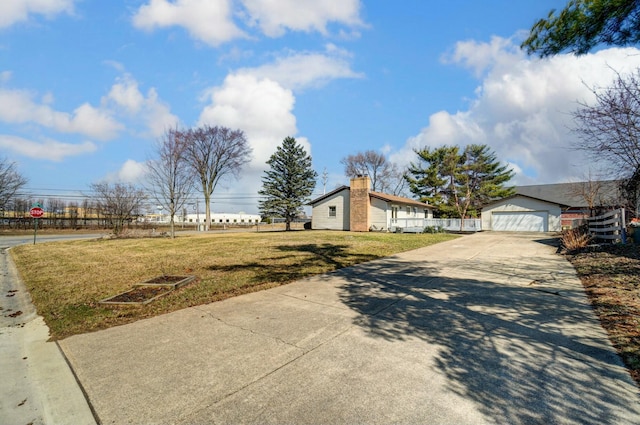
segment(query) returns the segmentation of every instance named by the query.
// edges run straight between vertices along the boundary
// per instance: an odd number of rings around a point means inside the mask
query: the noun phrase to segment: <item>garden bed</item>
[[[183,276],[161,275],[140,283],[134,284],[132,289],[99,301],[100,304],[109,305],[145,305],[193,281],[196,276]]]

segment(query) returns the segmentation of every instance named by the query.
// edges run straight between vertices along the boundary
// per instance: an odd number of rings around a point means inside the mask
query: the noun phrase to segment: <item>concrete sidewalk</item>
[[[102,424],[211,424],[215,423],[280,424],[426,423],[435,424],[635,424],[640,423],[640,393],[616,355],[592,311],[571,265],[538,235],[481,233],[275,288],[94,333],[71,337],[60,341]]]
[[[8,257],[8,246],[1,244],[0,250],[0,339],[0,423],[10,425],[42,424],[71,425],[96,424],[94,417],[74,376],[59,348],[55,342],[46,342],[49,338],[49,330],[42,317],[38,316],[26,288],[19,278],[14,266]]]

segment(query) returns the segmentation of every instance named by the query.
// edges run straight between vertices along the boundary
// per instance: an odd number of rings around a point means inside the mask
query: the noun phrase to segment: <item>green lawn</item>
[[[192,306],[204,304],[241,294],[281,285],[308,276],[322,273],[448,240],[456,236],[445,234],[409,234],[359,233],[328,231],[295,231],[289,232],[240,233],[182,236],[175,239],[155,238],[97,240],[62,242],[19,246],[11,250],[12,256],[31,295],[39,314],[43,316],[55,339],[114,326]],[[196,275],[196,281],[144,306],[102,306],[97,301],[130,289],[133,284],[161,275],[186,275]]]

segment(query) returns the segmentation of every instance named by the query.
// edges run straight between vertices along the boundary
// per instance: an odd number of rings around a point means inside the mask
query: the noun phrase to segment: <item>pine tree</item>
[[[419,197],[421,201],[426,202],[436,207],[440,216],[466,218],[470,216],[477,216],[482,205],[493,199],[505,197],[514,193],[513,188],[504,186],[513,176],[513,171],[498,161],[495,153],[491,151],[487,145],[473,145],[466,146],[462,152],[458,146],[443,146],[432,150],[427,147],[416,151],[420,159],[420,164],[411,164],[406,177],[412,192]]]
[[[283,140],[282,146],[278,146],[276,151],[267,162],[270,167],[262,178],[263,187],[258,193],[266,198],[258,202],[262,216],[275,216],[284,218],[287,231],[291,230],[291,223],[299,214],[312,193],[316,183],[317,174],[312,168],[312,160],[303,147],[298,144],[294,138],[288,137]]]

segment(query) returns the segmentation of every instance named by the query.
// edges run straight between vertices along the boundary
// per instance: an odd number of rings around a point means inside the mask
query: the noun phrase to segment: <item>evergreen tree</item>
[[[569,0],[565,8],[558,13],[554,9],[549,13],[547,18],[538,20],[532,28],[529,37],[522,43],[522,47],[530,54],[537,54],[543,57],[555,55],[567,50],[579,54],[585,54],[600,44],[622,46],[640,43],[640,3],[636,0]]]
[[[505,165],[500,164],[496,156],[487,145],[473,145],[466,146],[462,152],[458,146],[444,146],[434,149],[425,148],[416,152],[420,159],[420,163],[410,165],[406,178],[409,184],[411,192],[418,196],[421,201],[429,203],[437,208],[437,213],[442,217],[454,217],[465,218],[471,216],[477,216],[482,205],[493,199],[505,197],[514,193],[513,188],[504,186],[513,176],[513,172]]]
[[[316,183],[317,173],[311,168],[312,160],[303,147],[297,144],[295,138],[288,137],[283,140],[282,146],[278,146],[276,151],[267,162],[270,167],[262,178],[263,187],[258,193],[266,198],[258,202],[262,216],[275,216],[284,217],[287,231],[291,230],[290,224],[300,213],[304,204],[308,201]]]

